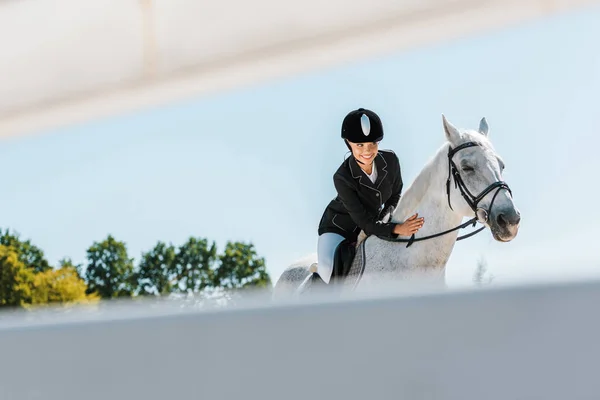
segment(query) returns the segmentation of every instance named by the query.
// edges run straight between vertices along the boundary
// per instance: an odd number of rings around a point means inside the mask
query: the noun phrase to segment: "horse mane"
[[[434,179],[435,174],[444,174],[444,180],[448,171],[446,167],[448,165],[447,156],[451,143],[445,140],[442,145],[432,157],[428,161],[401,197],[399,202],[389,222],[401,223],[405,221],[409,216],[413,214],[420,203],[422,202],[425,195],[432,196],[432,195],[447,196],[441,185],[439,190],[429,191],[431,184],[439,182]],[[481,143],[481,148],[487,151],[495,152],[488,138],[473,130],[460,130],[460,141],[457,145],[470,141],[475,141]]]
[[[402,195],[390,221],[392,222],[401,223],[412,214],[414,209],[421,203],[433,180],[432,177],[437,173],[441,173],[440,166],[445,164],[439,159],[446,156],[450,143],[446,141],[428,161],[406,190]]]

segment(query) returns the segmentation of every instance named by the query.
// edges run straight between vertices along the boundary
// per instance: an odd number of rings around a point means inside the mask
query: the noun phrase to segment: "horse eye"
[[[462,165],[461,167],[464,172],[473,172],[474,170],[475,169],[471,166],[467,165]]]

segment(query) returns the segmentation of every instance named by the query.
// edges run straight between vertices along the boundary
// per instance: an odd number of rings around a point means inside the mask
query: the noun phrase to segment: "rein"
[[[380,239],[392,242],[400,242],[407,243],[407,248],[417,241],[422,241],[438,237],[466,227],[470,225],[474,227],[479,220],[479,212],[484,216],[482,224],[487,222],[489,214],[487,210],[478,207],[479,202],[489,193],[496,189],[489,207],[490,211],[495,199],[500,190],[505,189],[512,195],[510,188],[504,181],[498,181],[493,183],[476,196],[472,195],[466,186],[452,158],[457,152],[468,147],[479,146],[479,144],[474,142],[468,142],[454,148],[450,148],[448,153],[449,167],[449,174],[446,183],[446,189],[449,207],[453,209],[450,202],[450,182],[452,177],[454,177],[455,188],[458,188],[461,194],[471,208],[475,212],[475,217],[464,223],[454,228],[432,235],[416,238],[414,233],[409,239],[380,237]],[[485,224],[484,226],[468,234],[458,237],[456,241],[462,240],[471,237],[485,229]]]

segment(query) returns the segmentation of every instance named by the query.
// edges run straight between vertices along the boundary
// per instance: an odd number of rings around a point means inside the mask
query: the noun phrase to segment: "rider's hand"
[[[422,227],[424,222],[424,218],[417,218],[418,212],[407,219],[404,223],[396,224],[393,231],[394,233],[403,236],[410,236],[414,234]]]

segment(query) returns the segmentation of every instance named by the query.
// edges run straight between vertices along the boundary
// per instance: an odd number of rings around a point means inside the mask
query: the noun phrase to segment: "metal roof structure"
[[[37,132],[196,96],[206,95],[278,78],[412,48],[485,32],[598,2],[594,0],[375,0],[363,2],[305,0],[301,2],[272,0],[200,2],[195,0],[105,0],[83,4],[77,0],[8,0],[0,4],[0,138]]]

